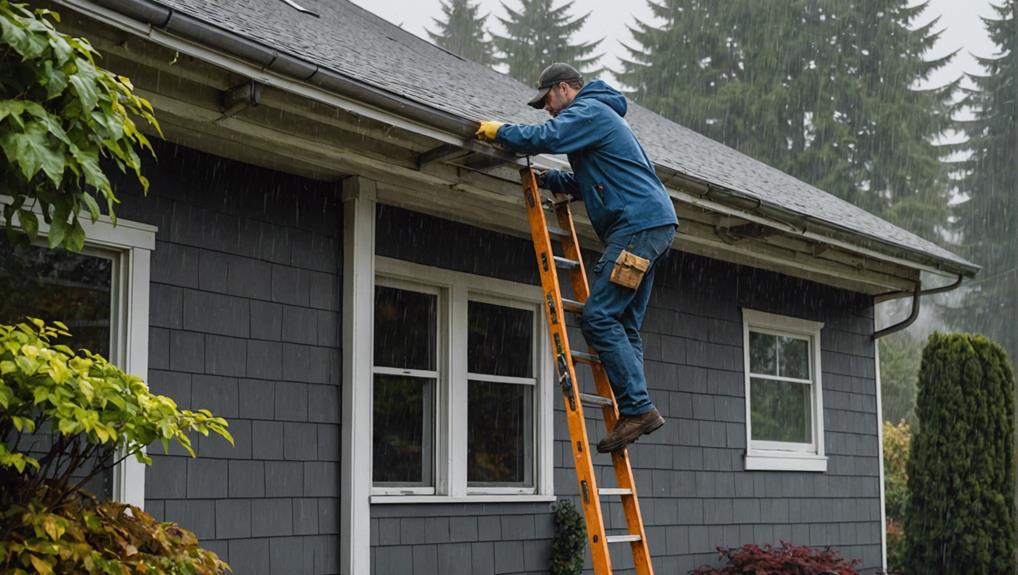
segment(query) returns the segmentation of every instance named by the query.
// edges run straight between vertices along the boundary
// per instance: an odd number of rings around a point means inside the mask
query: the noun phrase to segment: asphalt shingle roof
[[[319,19],[295,10],[281,0],[158,0],[158,3],[251,40],[347,76],[380,89],[469,120],[496,119],[513,122],[533,123],[546,121],[547,113],[529,108],[526,103],[534,89],[485,66],[462,59],[345,0],[297,0],[299,4],[321,15]],[[802,181],[631,103],[627,119],[654,163],[684,174],[841,227],[969,268],[975,265],[939,246]]]

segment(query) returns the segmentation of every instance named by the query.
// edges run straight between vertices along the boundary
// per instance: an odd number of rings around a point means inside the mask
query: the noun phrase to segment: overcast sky
[[[923,23],[941,15],[939,26],[944,32],[937,48],[930,56],[940,56],[956,49],[962,49],[958,56],[932,79],[932,83],[943,84],[967,72],[978,72],[978,66],[969,53],[985,56],[993,55],[993,48],[979,18],[992,15],[990,0],[930,0],[930,5],[923,16]],[[617,0],[576,0],[571,13],[575,16],[590,11],[590,16],[584,28],[573,39],[577,41],[589,41],[604,37],[601,49],[607,54],[603,62],[610,68],[619,69],[619,57],[626,54],[621,42],[633,44],[628,28],[637,19],[651,21],[651,13],[646,1],[624,2]],[[427,38],[426,27],[434,29],[433,18],[441,16],[440,0],[352,0],[357,4],[419,36]],[[496,17],[506,14],[499,0],[479,0],[482,10],[490,15],[488,22],[488,28],[500,33],[504,30]],[[506,0],[507,6],[519,7],[519,0]],[[554,4],[560,6],[563,0]]]

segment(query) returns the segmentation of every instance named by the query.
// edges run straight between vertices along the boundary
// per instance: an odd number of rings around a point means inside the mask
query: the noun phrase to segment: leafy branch
[[[146,192],[149,183],[141,173],[141,160],[136,149],[153,151],[148,140],[131,117],[139,117],[161,133],[150,103],[134,94],[131,82],[96,65],[97,53],[88,41],[58,32],[51,21],[60,21],[57,13],[44,9],[30,10],[26,5],[0,0],[0,193],[12,199],[4,208],[4,224],[10,237],[17,237],[15,218],[26,238],[34,240],[40,227],[35,211],[39,210],[49,227],[48,245],[80,252],[86,239],[78,215],[85,209],[94,223],[101,214],[100,201],[105,203],[107,213],[115,223],[114,205],[119,202],[100,163],[108,158],[124,173],[131,171]]]

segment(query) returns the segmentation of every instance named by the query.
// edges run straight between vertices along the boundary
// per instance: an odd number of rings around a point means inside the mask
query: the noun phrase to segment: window
[[[551,440],[552,386],[539,384],[549,380],[551,367],[543,324],[540,288],[378,257],[374,299],[372,422],[372,502],[447,501],[457,498],[467,501],[551,500]]]
[[[826,471],[823,443],[822,396],[819,346],[822,323],[743,309],[746,381],[747,446],[746,469]]]
[[[440,374],[437,366],[438,348],[438,296],[436,290],[416,291],[427,288],[393,287],[379,284],[375,287],[373,407],[373,483],[378,486],[403,487],[400,491],[411,493],[433,493],[435,390]]]
[[[467,473],[469,486],[533,486],[533,396],[536,379],[534,373],[535,333],[534,310],[518,308],[472,300],[468,304],[468,444]]]
[[[148,370],[150,264],[157,228],[119,218],[116,227],[104,216],[97,223],[85,218],[81,221],[87,238],[84,252],[76,254],[60,250],[47,250],[42,244],[15,252],[4,242],[0,248],[0,321],[15,321],[26,314],[49,320],[59,319],[69,326],[73,335],[72,347],[83,347],[102,354],[126,372],[146,377]],[[93,492],[144,508],[145,466],[132,458],[126,459],[107,474],[88,485]],[[38,234],[43,238],[48,234],[48,225],[40,221]],[[0,195],[0,206],[10,199]]]
[[[113,292],[116,262],[111,254],[88,250],[81,253],[74,253],[63,250],[51,250],[42,245],[13,246],[0,234],[0,323],[10,324],[25,321],[27,317],[39,318],[48,322],[61,321],[67,325],[73,337],[58,341],[76,350],[84,348],[116,362],[120,359],[111,353],[113,346]],[[110,470],[97,475],[84,486],[91,493],[101,498],[113,497],[113,474]]]

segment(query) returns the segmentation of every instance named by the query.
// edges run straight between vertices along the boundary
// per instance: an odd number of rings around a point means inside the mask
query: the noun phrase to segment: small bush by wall
[[[855,568],[857,561],[844,559],[835,551],[829,548],[819,549],[782,542],[780,546],[748,544],[738,548],[718,547],[719,557],[727,563],[722,567],[716,568],[705,565],[693,571],[693,575],[735,575],[758,574],[781,575],[859,575]]]

